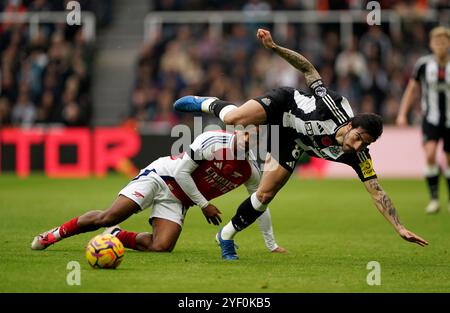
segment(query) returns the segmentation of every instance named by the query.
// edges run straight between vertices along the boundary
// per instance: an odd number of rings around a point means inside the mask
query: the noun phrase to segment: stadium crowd
[[[224,24],[222,36],[218,36],[206,25],[180,25],[166,24],[153,40],[145,43],[141,50],[137,64],[136,77],[131,97],[131,117],[138,121],[157,121],[165,118],[174,125],[184,118],[171,110],[173,100],[186,94],[211,95],[236,103],[241,103],[246,99],[261,95],[269,88],[282,85],[304,89],[305,85],[299,72],[275,55],[266,50],[256,41],[254,23]],[[410,76],[415,61],[428,51],[427,31],[436,23],[425,24],[418,19],[411,18],[403,22],[401,31],[391,32],[389,25],[369,26],[365,24],[354,24],[354,36],[343,47],[339,37],[339,25],[329,24],[289,24],[285,34],[275,33],[277,41],[283,46],[302,53],[316,65],[326,84],[339,93],[348,97],[357,112],[374,112],[383,116],[386,123],[394,123],[402,94]],[[365,9],[365,1],[265,1],[261,0],[241,1],[188,1],[162,0],[153,2],[153,9],[176,11],[188,8],[198,10],[242,10],[250,16],[256,9],[259,13],[272,10],[292,10],[313,9],[320,10],[343,9]],[[389,8],[410,16],[420,16],[431,1],[380,1],[382,8]],[[418,105],[411,117],[411,123],[418,123],[420,119],[420,109]],[[448,2],[434,1],[434,7],[441,9],[449,6]],[[273,30],[273,25],[267,23],[266,27]]]
[[[5,19],[0,25],[0,126],[10,125],[21,127],[28,127],[39,124],[56,124],[70,126],[82,126],[89,125],[91,110],[91,75],[94,52],[93,47],[86,41],[81,26],[70,26],[65,23],[44,23],[39,25],[38,32],[30,33],[28,24],[24,23],[12,22],[7,15]],[[56,0],[8,0],[0,2],[0,12],[5,13],[19,13],[53,11],[64,11],[68,1]],[[95,7],[88,1],[80,1],[83,9],[96,11],[101,7],[107,7],[111,0],[96,1]],[[106,9],[98,18],[100,25],[107,25],[111,18]]]
[[[188,115],[179,115],[171,109],[174,99],[187,94],[212,95],[237,103],[262,94],[268,89],[282,84],[304,89],[302,75],[256,42],[254,23],[231,24],[224,23],[221,37],[206,25],[197,24],[185,25],[166,24],[153,40],[145,41],[139,52],[135,78],[130,95],[130,120],[143,123],[162,121],[167,124],[188,123],[193,119]],[[80,27],[64,24],[40,24],[38,31],[31,35],[27,24],[10,22],[6,19],[0,25],[0,126],[8,125],[26,127],[38,124],[53,123],[70,126],[90,126],[92,103],[91,99],[93,62],[96,47],[87,42]],[[343,46],[339,37],[339,24],[289,24],[285,33],[274,33],[277,41],[286,47],[301,52],[317,66],[326,84],[350,99],[357,112],[375,112],[381,114],[387,123],[394,123],[401,97],[416,59],[428,51],[427,33],[434,23],[425,24],[419,19],[410,18],[403,21],[401,31],[395,33],[386,24],[370,27],[366,24],[354,24],[354,37]],[[309,10],[364,9],[367,1],[297,0],[235,0],[231,1],[215,0],[154,0],[148,2],[150,11],[211,10],[241,10],[249,16],[275,10]],[[10,12],[63,11],[69,0],[0,0],[0,13]],[[420,16],[425,8],[449,8],[448,0],[390,1],[381,0],[381,7],[397,10],[401,15]],[[108,25],[113,17],[112,0],[88,1],[80,1],[83,10],[91,10],[96,14],[98,26]],[[411,118],[412,124],[420,120],[419,106]],[[272,29],[273,25],[267,24],[267,28]]]

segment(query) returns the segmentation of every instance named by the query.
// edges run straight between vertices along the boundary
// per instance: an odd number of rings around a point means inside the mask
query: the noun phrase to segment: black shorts
[[[294,171],[297,161],[300,157],[303,151],[298,146],[295,141],[297,137],[297,134],[295,130],[291,128],[283,127],[283,114],[291,109],[292,104],[289,103],[289,87],[283,87],[281,88],[273,89],[263,96],[255,98],[253,99],[260,103],[266,112],[268,129],[267,151],[276,159],[278,163],[291,173]]]
[[[444,126],[436,126],[429,123],[425,120],[422,123],[423,142],[432,141],[438,141],[443,138],[444,147],[443,148],[445,152],[450,153],[450,128],[442,127]]]
[[[282,125],[282,121],[284,112],[288,112],[296,108],[290,101],[293,88],[287,87],[281,87],[279,88],[273,89],[264,95],[253,99],[261,104],[264,109],[266,113],[267,119],[267,124]]]

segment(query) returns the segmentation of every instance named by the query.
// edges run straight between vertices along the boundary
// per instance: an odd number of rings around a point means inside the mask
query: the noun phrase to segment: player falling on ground
[[[111,227],[105,231],[111,233],[119,238],[125,247],[142,251],[169,252],[173,250],[181,232],[187,209],[194,204],[200,207],[208,222],[219,226],[221,211],[208,201],[222,195],[244,184],[250,194],[255,192],[259,184],[260,176],[258,165],[248,157],[249,151],[249,132],[238,131],[231,133],[220,131],[209,131],[201,134],[192,143],[189,150],[178,157],[163,157],[155,161],[141,171],[127,186],[123,188],[110,208],[104,211],[91,211],[67,221],[60,226],[36,236],[31,245],[32,250],[41,250],[65,238],[78,234],[93,231],[103,227]],[[123,230],[115,225],[150,206],[152,206],[149,222],[153,229],[153,233],[143,232],[139,233]],[[276,244],[273,232],[270,213],[267,209],[258,219],[261,231],[267,248],[273,252],[285,252],[285,249]]]
[[[450,46],[450,29],[441,26],[433,29],[430,33],[430,47],[433,53],[422,57],[416,62],[412,77],[409,82],[403,97],[397,119],[397,125],[402,126],[408,126],[407,115],[410,110],[416,95],[421,91],[422,95],[421,99],[422,119],[423,147],[426,159],[426,168],[425,175],[431,199],[429,203],[425,209],[426,213],[436,213],[440,210],[438,190],[439,177],[441,172],[436,159],[439,139],[443,139],[443,149],[446,155],[447,163],[450,166],[450,56],[449,52]],[[450,167],[445,170],[445,177],[447,181],[448,190],[450,195]],[[448,208],[450,212],[450,202]]]
[[[373,168],[371,157],[367,148],[372,143],[382,134],[382,119],[376,114],[362,114],[354,115],[347,99],[326,88],[321,81],[321,76],[310,62],[300,54],[275,44],[268,30],[258,29],[257,36],[265,47],[275,52],[304,74],[312,95],[307,94],[290,87],[275,88],[265,95],[248,101],[238,108],[235,104],[212,97],[186,96],[177,100],[174,105],[175,109],[180,111],[213,113],[227,125],[278,125],[280,129],[278,137],[268,139],[279,141],[280,151],[272,151],[268,155],[259,188],[238,207],[236,214],[227,225],[220,230],[216,236],[221,243],[222,253],[229,259],[237,259],[237,254],[232,243],[235,234],[254,222],[287,181],[294,169],[298,158],[305,152],[312,156],[350,165],[354,169],[370,195],[376,207],[403,239],[424,246],[428,244],[425,240],[407,229],[400,221],[398,214],[389,197],[379,183]],[[271,147],[270,141],[266,146]]]

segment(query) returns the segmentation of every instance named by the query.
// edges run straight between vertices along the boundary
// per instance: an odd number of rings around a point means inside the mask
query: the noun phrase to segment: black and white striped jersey
[[[279,153],[275,158],[288,170],[293,171],[297,160],[304,152],[312,156],[350,165],[357,173],[360,179],[364,181],[376,177],[368,149],[355,153],[344,153],[342,146],[336,141],[336,134],[339,129],[348,123],[349,119],[353,116],[353,112],[347,99],[328,89],[319,80],[311,85],[312,94],[306,94],[294,88],[288,87],[282,87],[274,89],[264,96],[254,99],[262,104],[267,113],[268,125],[280,125],[279,136],[270,135],[270,140],[279,140],[279,151],[271,151],[272,155]]]
[[[420,83],[422,92],[421,95],[421,106],[424,120],[430,124],[436,126],[442,126],[450,129],[450,60],[443,66],[438,63],[433,54],[419,58],[415,65],[412,77],[415,80]]]

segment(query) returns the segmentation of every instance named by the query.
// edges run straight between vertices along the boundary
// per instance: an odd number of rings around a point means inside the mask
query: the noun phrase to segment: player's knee
[[[233,125],[238,126],[240,125],[245,126],[248,124],[249,120],[248,116],[242,114],[239,110],[240,109],[236,109],[234,110],[229,112],[224,116],[223,120],[226,125]]]
[[[238,115],[234,114],[232,113],[234,112],[229,112],[229,113],[225,115],[224,119],[224,123],[228,125],[240,125],[241,123],[241,119]]]
[[[150,250],[156,252],[171,252],[173,249],[173,245],[169,244],[171,243],[163,242],[153,242],[153,243]]]
[[[266,192],[257,192],[257,197],[260,202],[265,205],[269,204],[273,199],[275,196],[276,192],[270,191]]]

